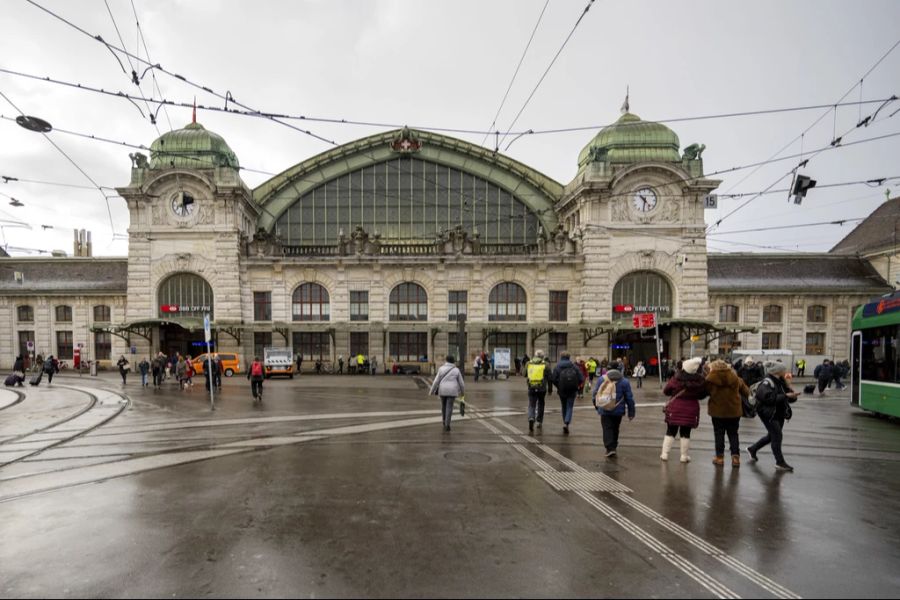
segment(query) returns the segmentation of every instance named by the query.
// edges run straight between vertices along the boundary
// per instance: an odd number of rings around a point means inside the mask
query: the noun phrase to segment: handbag
[[[669,398],[665,404],[662,408],[662,412],[668,417],[668,411],[672,402],[673,402],[682,395],[686,388],[683,388],[673,396]]]

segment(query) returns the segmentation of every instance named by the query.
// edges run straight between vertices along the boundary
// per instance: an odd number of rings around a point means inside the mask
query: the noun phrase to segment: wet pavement
[[[557,398],[548,399],[544,430],[527,435],[525,380],[467,383],[467,417],[455,414],[451,433],[441,431],[439,401],[426,395],[426,381],[416,377],[310,376],[267,382],[263,405],[253,405],[246,379],[226,379],[213,413],[201,384],[183,392],[168,382],[160,392],[104,377],[55,377],[53,385],[0,392],[0,597],[265,597],[278,596],[333,597],[898,597],[900,578],[900,425],[850,408],[846,392],[799,399],[785,434],[785,454],[795,473],[776,473],[771,452],[762,450],[758,464],[713,467],[712,427],[705,413],[693,437],[690,464],[658,460],[663,431],[659,386],[651,383],[638,392],[638,418],[623,423],[618,458],[605,459],[599,418],[586,400],[578,402],[570,436],[563,436]],[[742,448],[765,433],[759,421],[742,420]]]

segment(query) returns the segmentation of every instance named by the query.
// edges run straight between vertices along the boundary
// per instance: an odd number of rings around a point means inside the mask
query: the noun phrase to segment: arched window
[[[814,323],[826,323],[827,311],[825,306],[821,305],[810,305],[807,310],[807,321]]]
[[[511,282],[504,282],[495,286],[491,291],[489,297],[488,315],[489,321],[526,321],[526,294],[524,289],[518,284]]]
[[[652,271],[637,271],[628,274],[621,278],[616,284],[613,291],[613,303],[614,316],[622,316],[614,310],[618,306],[632,306],[635,312],[655,312],[661,317],[671,316],[673,299],[671,287],[664,277]],[[631,313],[624,313],[630,319]]]
[[[94,322],[107,322],[111,321],[111,308],[107,305],[98,305],[93,307]]]
[[[391,291],[389,301],[389,317],[391,321],[427,321],[427,295],[423,287],[415,283],[407,282],[398,285]]]
[[[763,307],[763,323],[781,323],[783,319],[783,313],[781,305],[768,305]]]
[[[315,283],[306,283],[301,285],[294,291],[292,299],[292,320],[297,321],[326,321],[330,320],[330,300],[328,292],[323,286]]]
[[[68,305],[59,305],[55,307],[55,314],[57,322],[64,322],[68,323],[72,322],[72,307]]]
[[[165,318],[191,317],[196,318],[202,318],[206,313],[210,313],[210,319],[214,318],[214,305],[212,288],[206,280],[194,273],[176,273],[163,280],[158,289],[159,316]]]
[[[739,307],[735,305],[722,305],[719,309],[719,322],[728,323],[737,323],[739,320]]]

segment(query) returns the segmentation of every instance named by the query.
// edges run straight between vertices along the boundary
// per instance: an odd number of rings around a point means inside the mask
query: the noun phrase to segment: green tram
[[[898,338],[900,334],[900,290],[862,306],[855,313],[852,324],[851,363],[852,370],[851,383],[851,404],[865,410],[888,416],[900,417],[900,356],[898,352]]]

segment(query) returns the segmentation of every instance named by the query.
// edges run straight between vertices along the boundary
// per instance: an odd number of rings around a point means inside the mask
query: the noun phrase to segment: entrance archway
[[[174,321],[170,321],[159,326],[159,350],[171,357],[177,353],[183,356],[196,356],[206,352],[206,347],[203,328],[189,329]],[[216,351],[215,336],[210,343],[211,350]]]

